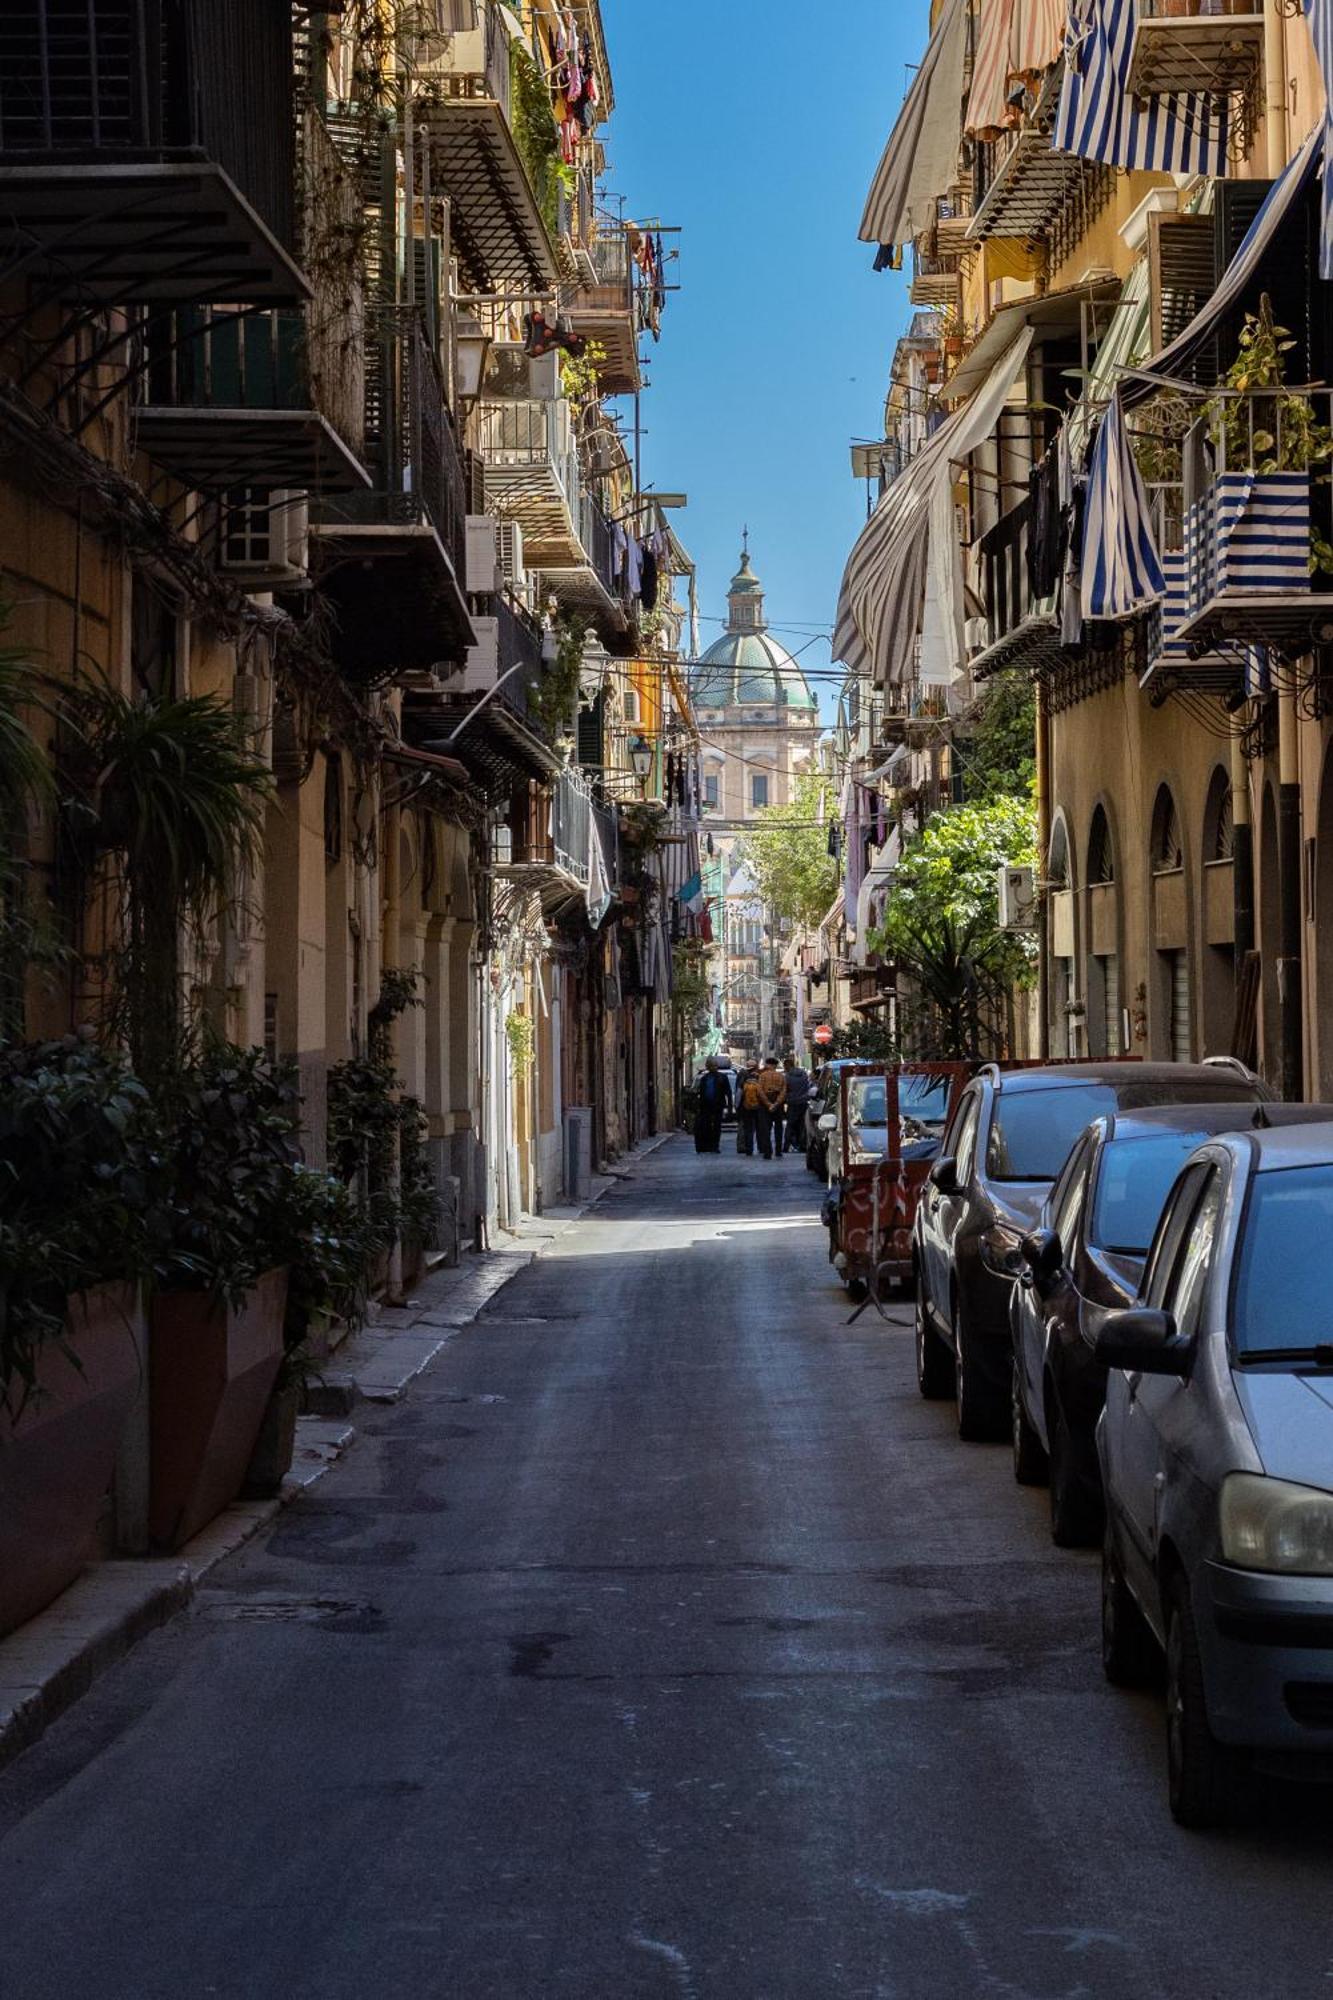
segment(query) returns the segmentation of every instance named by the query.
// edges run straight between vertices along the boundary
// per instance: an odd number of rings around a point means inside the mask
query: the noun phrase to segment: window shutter
[[[599,693],[591,708],[581,708],[578,717],[578,760],[580,765],[600,769],[604,764],[604,732],[605,694]]]
[[[1149,216],[1148,248],[1151,340],[1153,353],[1159,352],[1178,336],[1208,301],[1217,283],[1219,267],[1215,217],[1156,213]],[[1211,383],[1217,379],[1216,341],[1209,341],[1182,373],[1195,383]]]

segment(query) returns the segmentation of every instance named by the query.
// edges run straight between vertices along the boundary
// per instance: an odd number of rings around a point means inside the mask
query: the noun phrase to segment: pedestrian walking
[[[697,1085],[697,1105],[694,1129],[696,1153],[719,1153],[724,1116],[731,1105],[731,1089],[727,1079],[720,1070],[716,1057],[710,1055],[706,1060],[704,1072]]]
[[[786,1058],[784,1066],[786,1082],[786,1113],[782,1151],[795,1150],[804,1151],[806,1112],[811,1092],[811,1078],[793,1054]]]
[[[737,1152],[752,1157],[759,1130],[760,1105],[759,1088],[759,1067],[757,1061],[752,1060],[741,1074],[737,1088]]]
[[[774,1141],[776,1136],[779,1142],[784,1125],[786,1096],[786,1079],[773,1058],[767,1058],[755,1084],[758,1108],[757,1133],[760,1151],[765,1158],[775,1158]]]

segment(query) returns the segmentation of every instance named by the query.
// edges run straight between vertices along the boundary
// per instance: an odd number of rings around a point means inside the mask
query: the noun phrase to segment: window
[[[703,783],[703,801],[706,807],[715,808],[719,805],[720,785],[718,774],[706,774]]]
[[[1311,1245],[1327,1241],[1333,1228],[1333,1168],[1324,1165],[1263,1172],[1255,1177],[1244,1227],[1244,1240],[1235,1299],[1234,1327],[1236,1347],[1240,1353],[1258,1353],[1267,1348],[1312,1344],[1330,1339],[1330,1302],[1326,1267],[1321,1257],[1311,1254]]]
[[[966,1186],[971,1178],[974,1164],[980,1111],[980,1101],[976,1096],[965,1102],[956,1132],[956,1147],[955,1154],[957,1178],[960,1185]]]
[[[1142,1292],[1148,1306],[1162,1308],[1180,1253],[1182,1241],[1186,1234],[1204,1182],[1211,1170],[1208,1166],[1200,1165],[1186,1171],[1155,1232]]]
[[[769,804],[769,781],[766,774],[753,774],[751,780],[751,803],[754,808],[764,808]]]
[[[1148,1138],[1113,1141],[1102,1152],[1091,1238],[1100,1249],[1125,1255],[1146,1256],[1156,1225],[1175,1181],[1192,1151],[1205,1140],[1205,1133],[1182,1132]]]
[[[997,1097],[987,1156],[987,1171],[991,1178],[1002,1181],[1055,1181],[1077,1137],[1092,1120],[1116,1109],[1116,1094],[1109,1085],[1091,1085],[1014,1092]]]
[[[1078,1237],[1080,1220],[1093,1158],[1093,1145],[1088,1139],[1076,1152],[1064,1172],[1053,1199],[1052,1225],[1059,1239],[1064,1263],[1069,1264]]]
[[[1217,1224],[1221,1209],[1222,1177],[1218,1169],[1212,1167],[1192,1218],[1187,1238],[1167,1299],[1167,1308],[1173,1313],[1178,1334],[1192,1338],[1199,1331],[1212,1263]]]

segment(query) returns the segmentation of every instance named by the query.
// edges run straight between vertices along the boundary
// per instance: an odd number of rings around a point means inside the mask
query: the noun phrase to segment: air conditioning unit
[[[521,596],[526,593],[527,575],[525,566],[522,529],[518,522],[506,520],[498,523],[497,544],[500,565],[505,582],[514,593]]]
[[[472,595],[494,595],[500,587],[501,578],[499,561],[498,522],[494,515],[470,515],[466,519],[466,590]]]
[[[499,657],[498,618],[473,615],[472,621],[477,643],[467,649],[463,675],[451,683],[451,692],[464,694],[484,693],[494,686],[497,678]]]
[[[1036,891],[1034,869],[1029,865],[1004,865],[997,872],[997,882],[1000,928],[1011,931],[1033,931],[1036,926]]]
[[[537,358],[531,357],[520,343],[497,343],[491,347],[484,391],[487,400],[553,400],[560,394],[560,351],[556,350]]]
[[[249,589],[262,590],[305,585],[308,573],[308,498],[304,491],[243,489],[227,495],[220,551],[220,566]]]

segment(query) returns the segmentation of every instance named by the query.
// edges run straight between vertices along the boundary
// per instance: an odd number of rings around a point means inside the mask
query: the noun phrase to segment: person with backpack
[[[759,1132],[760,1101],[759,1094],[759,1067],[757,1061],[751,1060],[738,1078],[736,1102],[737,1110],[737,1149],[740,1154],[752,1157]]]

